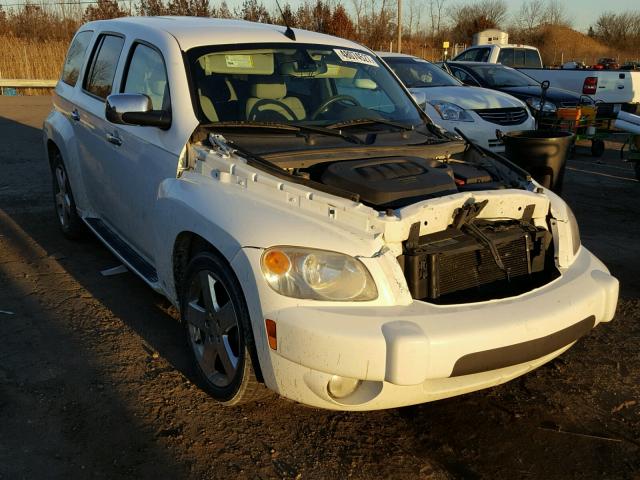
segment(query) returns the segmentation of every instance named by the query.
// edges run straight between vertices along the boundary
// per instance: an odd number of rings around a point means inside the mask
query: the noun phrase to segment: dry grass
[[[23,38],[17,38],[9,36],[0,36],[0,44],[3,48],[0,54],[0,78],[21,79],[55,79],[59,77],[68,46],[68,42],[59,40],[35,41]],[[38,95],[49,94],[48,89],[20,89],[21,93],[32,95]]]
[[[629,57],[629,54],[609,47],[586,35],[570,28],[557,26],[542,28],[536,43],[534,43],[541,51],[545,65],[553,65],[572,60],[577,60],[582,61],[589,65],[597,63],[598,59],[602,57],[612,57],[623,60]]]

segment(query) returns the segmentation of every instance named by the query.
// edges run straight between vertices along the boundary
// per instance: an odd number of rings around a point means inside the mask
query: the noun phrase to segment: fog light
[[[328,384],[328,392],[330,396],[334,398],[339,399],[346,397],[350,395],[357,389],[361,382],[361,380],[334,375],[331,379]]]

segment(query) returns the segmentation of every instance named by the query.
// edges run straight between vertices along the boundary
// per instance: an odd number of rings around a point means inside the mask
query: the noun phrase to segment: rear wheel
[[[208,252],[203,252],[196,255],[188,265],[182,290],[181,311],[187,340],[196,368],[205,388],[214,399],[226,405],[238,405],[264,397],[268,390],[257,381],[251,360],[250,350],[253,346],[249,313],[239,284],[231,268],[217,256]]]
[[[76,210],[76,206],[70,184],[67,172],[60,152],[54,151],[52,154],[52,164],[53,192],[55,209],[59,227],[66,237],[72,239],[80,239],[86,232],[84,225]]]

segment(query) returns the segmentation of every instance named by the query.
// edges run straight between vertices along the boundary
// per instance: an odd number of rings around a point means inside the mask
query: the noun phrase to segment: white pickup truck
[[[465,50],[455,57],[453,61],[471,61],[493,63],[499,63],[516,68],[540,82],[548,80],[552,87],[568,90],[581,94],[588,95],[596,101],[608,104],[640,104],[640,72],[635,72],[616,70],[604,70],[574,69],[570,70],[543,68],[539,51],[535,47],[524,45],[508,45],[486,44],[484,45],[475,45]]]

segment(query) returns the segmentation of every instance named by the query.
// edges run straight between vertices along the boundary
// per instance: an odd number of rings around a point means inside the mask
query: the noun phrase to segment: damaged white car
[[[499,384],[527,372],[558,356],[597,324],[612,320],[618,297],[618,280],[581,244],[574,214],[559,197],[535,184],[526,173],[496,154],[445,135],[420,109],[404,87],[375,54],[360,45],[334,37],[277,26],[225,20],[162,17],[130,18],[88,23],[75,35],[54,95],[54,107],[44,124],[44,140],[53,175],[54,197],[59,224],[66,236],[77,237],[87,225],[129,269],[179,307],[187,340],[204,387],[220,403],[236,404],[258,398],[268,389],[299,402],[328,409],[367,410],[418,404]]]

